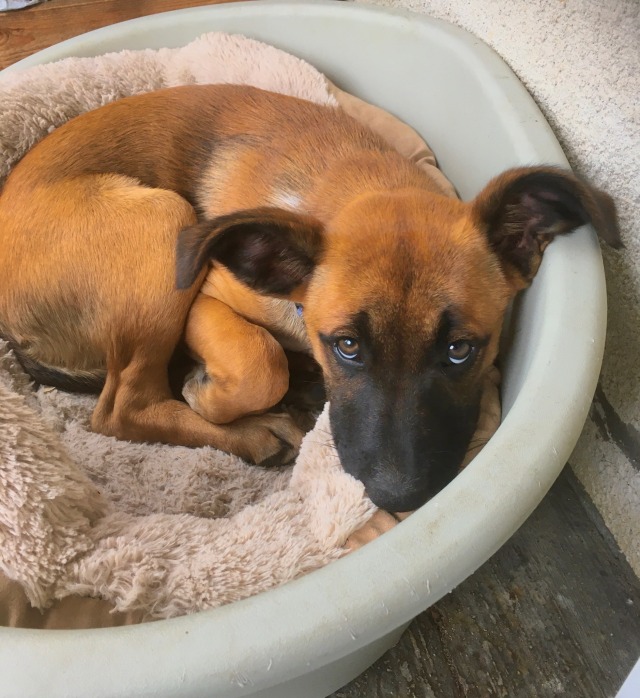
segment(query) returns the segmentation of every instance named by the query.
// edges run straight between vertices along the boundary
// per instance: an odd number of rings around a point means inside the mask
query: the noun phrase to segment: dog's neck
[[[385,193],[408,189],[419,189],[442,195],[438,185],[416,166],[395,152],[379,150],[369,150],[355,153],[346,158],[337,159],[319,176],[311,180],[309,187],[299,195],[299,208],[293,209],[313,215],[328,227],[338,213],[352,202],[368,194]]]
[[[286,105],[293,111],[300,110],[308,117],[308,128],[295,131],[284,129],[281,123],[268,124],[262,132],[232,133],[217,142],[214,155],[198,180],[193,182],[194,198],[202,216],[210,218],[260,206],[271,206],[316,216],[326,227],[338,212],[356,198],[369,193],[417,188],[441,194],[443,188],[423,170],[402,156],[375,133],[365,128],[339,109],[323,107],[293,100]],[[239,187],[237,182],[245,182],[245,186]]]

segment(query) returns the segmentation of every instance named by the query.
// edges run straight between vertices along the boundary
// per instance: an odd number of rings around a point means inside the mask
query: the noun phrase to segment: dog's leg
[[[239,456],[251,462],[266,465],[289,463],[295,456],[303,435],[287,414],[271,414],[245,417],[227,425],[214,425],[198,415],[187,405],[171,397],[166,369],[170,348],[156,346],[151,356],[148,351],[135,352],[124,365],[116,366],[110,361],[106,383],[92,418],[92,428],[96,431],[125,440],[142,441],[154,441],[196,447],[208,445]]]
[[[289,382],[288,363],[283,348],[267,330],[247,321],[219,300],[200,293],[190,309],[185,332],[185,342],[193,354],[203,361],[203,365],[195,369],[184,385],[183,395],[193,410],[212,423],[221,424],[231,422],[241,417],[262,412],[277,404],[287,392]]]
[[[289,463],[295,457],[303,434],[286,414],[249,416],[224,425],[213,424],[194,412],[189,406],[173,398],[171,394],[167,366],[182,333],[182,325],[168,322],[171,318],[186,317],[193,295],[189,293],[174,292],[161,295],[149,294],[144,305],[139,306],[135,320],[136,327],[144,329],[144,336],[138,335],[134,344],[125,338],[131,334],[126,327],[122,337],[115,339],[107,357],[107,380],[92,418],[93,430],[125,440],[142,441],[154,441],[196,447],[208,445],[239,456],[251,462],[266,465]]]

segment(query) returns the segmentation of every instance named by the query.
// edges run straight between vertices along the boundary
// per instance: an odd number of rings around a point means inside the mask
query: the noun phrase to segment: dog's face
[[[529,284],[537,270],[545,247],[554,236],[590,221],[606,233],[615,228],[610,199],[554,169],[524,169],[510,172],[495,180],[470,204],[415,190],[375,193],[352,201],[324,226],[311,218],[280,210],[262,209],[227,216],[185,231],[178,246],[179,286],[190,285],[205,260],[213,258],[228,267],[239,279],[262,293],[303,297],[305,322],[314,354],[322,367],[328,394],[333,435],[344,469],[362,481],[373,503],[392,512],[414,510],[444,487],[457,473],[477,424],[483,377],[495,359],[505,309],[515,293]]]
[[[456,200],[441,199],[418,189],[396,193],[368,195],[346,207],[321,233],[322,251],[307,280],[303,296],[305,322],[315,358],[322,367],[329,400],[333,436],[345,470],[363,482],[370,497],[378,506],[395,512],[416,508],[448,483],[457,472],[477,422],[483,374],[494,360],[504,312],[512,291],[487,240],[468,215],[467,206]]]
[[[405,511],[416,508],[447,484],[457,472],[477,423],[483,375],[495,358],[504,312],[513,293],[487,240],[468,215],[467,206],[457,201],[437,198],[425,192],[413,190],[388,194],[373,194],[351,203],[327,226],[324,252],[311,278],[304,300],[306,326],[315,356],[322,367],[330,403],[332,433],[345,470],[364,482],[370,498],[380,507],[393,511]]]

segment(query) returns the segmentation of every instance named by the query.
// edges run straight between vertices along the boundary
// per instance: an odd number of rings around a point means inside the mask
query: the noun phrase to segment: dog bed
[[[41,387],[35,391],[5,343],[0,343],[0,572],[0,624],[33,627],[96,627],[178,616],[231,602],[290,581],[347,553],[346,540],[376,513],[361,484],[342,471],[332,443],[326,409],[304,441],[293,468],[265,470],[210,448],[193,449],[152,444],[134,444],[91,433],[87,425],[96,399]],[[129,51],[92,58],[73,58],[4,77],[0,84],[0,142],[2,149],[0,177],[46,133],[78,114],[125,96],[179,84],[200,83],[244,83],[326,104],[337,105],[387,138],[402,154],[431,171],[446,195],[454,195],[453,188],[436,169],[433,154],[414,131],[388,114],[340,91],[308,64],[274,48],[243,37],[210,33],[180,49]],[[500,418],[496,373],[487,381],[480,423],[467,462],[496,429]]]

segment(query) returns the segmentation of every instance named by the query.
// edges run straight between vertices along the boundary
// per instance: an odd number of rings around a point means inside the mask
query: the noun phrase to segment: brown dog
[[[395,512],[414,509],[449,482],[456,473],[477,422],[482,379],[494,362],[505,309],[515,293],[530,283],[552,238],[591,221],[608,243],[619,243],[613,204],[608,197],[554,168],[516,168],[495,179],[469,204],[441,196],[428,176],[340,110],[238,86],[189,86],[128,98],[74,119],[43,140],[12,170],[0,198],[0,332],[9,338],[26,368],[39,380],[76,389],[105,381],[91,424],[95,430],[127,439],[214,446],[260,463],[289,458],[301,437],[287,415],[251,414],[279,401],[288,384],[283,348],[310,351],[321,366],[330,400],[331,429],[345,470],[362,480],[376,505]],[[185,340],[208,368],[193,375],[185,387],[185,397],[200,414],[171,397],[166,368],[180,340],[191,308]],[[292,300],[305,306],[301,319]]]

